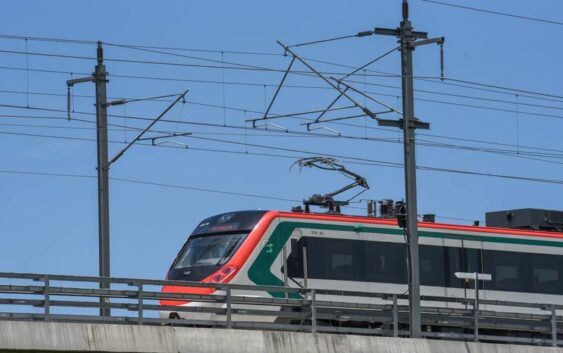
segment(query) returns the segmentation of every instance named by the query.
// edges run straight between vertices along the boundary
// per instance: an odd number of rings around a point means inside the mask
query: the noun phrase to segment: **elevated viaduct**
[[[563,348],[504,344],[481,343],[427,339],[417,339],[338,334],[304,333],[231,329],[219,329],[139,325],[19,321],[0,321],[0,352],[131,352],[156,353],[319,353],[453,353],[563,353]]]

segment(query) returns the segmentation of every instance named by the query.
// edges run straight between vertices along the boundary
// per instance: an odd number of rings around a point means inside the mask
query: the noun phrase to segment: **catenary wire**
[[[531,177],[496,173],[478,172],[467,170],[418,165],[416,168],[420,170],[478,176],[482,176],[523,181],[563,185],[563,180]],[[342,161],[350,164],[354,164],[370,166],[377,166],[397,168],[403,168],[403,164],[401,163],[346,156],[322,153],[294,149],[278,148],[283,151],[301,153],[304,155],[331,156],[337,158],[342,158]],[[7,132],[0,131],[0,134],[9,135],[31,137],[48,138],[80,141],[95,142],[95,139],[84,138],[80,137],[61,136],[34,134]],[[248,155],[252,153],[241,151],[210,149],[204,148],[182,147],[159,145],[153,146],[150,144],[144,144],[140,143],[139,145],[143,146],[162,147],[189,150],[197,150],[201,151]],[[298,159],[303,156],[294,156],[260,153],[259,156],[270,157]],[[123,144],[123,141],[107,141],[111,143]],[[266,146],[270,149],[274,146]]]
[[[265,199],[277,201],[296,203],[301,203],[302,200],[259,194],[236,192],[232,191],[208,188],[203,188],[146,180],[133,178],[113,177],[108,178],[114,181],[125,183],[142,185],[159,187],[193,191],[213,193],[224,195]],[[0,169],[0,174],[9,174],[35,176],[61,177],[81,179],[97,179],[96,175],[70,173],[52,172],[21,170]],[[439,219],[456,220],[470,222],[476,221],[473,219],[435,215]],[[365,210],[365,208],[361,207],[347,206],[347,209]]]
[[[310,132],[296,131],[286,130],[284,133],[300,135],[306,135],[322,137],[339,138],[373,141],[394,142],[398,142],[397,138],[380,138],[346,135],[329,135]],[[514,151],[510,150],[506,150],[478,148],[473,146],[468,146],[447,144],[443,144],[433,141],[419,142],[417,144],[433,147],[439,147],[472,150],[479,150],[482,152],[487,152],[508,155],[514,155]],[[559,154],[551,153],[537,153],[516,151],[518,156],[518,154],[535,156],[552,157],[556,158],[561,157]],[[203,126],[218,127],[222,127],[242,129],[250,129],[249,127],[233,125],[228,126],[208,123]],[[113,115],[111,114],[108,116],[150,121],[150,118],[146,118],[134,116]],[[526,146],[518,146],[525,149],[535,149],[556,152],[562,152],[558,150],[548,149]],[[62,112],[64,110],[56,109],[32,107],[28,109],[34,109],[50,111]],[[180,124],[180,121],[175,120],[162,119],[163,122]],[[184,124],[191,124],[200,125],[203,123],[193,122],[181,122]],[[81,112],[74,112],[77,114],[93,115],[95,113]],[[25,106],[20,106],[8,105],[9,107],[27,109]],[[455,138],[437,135],[436,138],[444,138],[455,139]],[[388,129],[374,128],[386,131],[393,131]],[[462,140],[475,142],[475,140],[467,139]],[[427,134],[425,136],[433,137],[435,135]],[[553,163],[555,162],[544,160],[539,160],[547,162]],[[504,146],[511,146],[507,144],[498,144]],[[278,131],[269,131],[272,132],[280,132]],[[298,118],[301,119],[310,120],[303,118]]]
[[[137,60],[118,58],[104,58],[105,61],[134,64],[164,65],[182,67],[192,67],[216,69],[259,71],[268,72],[285,73],[287,70],[280,68],[256,67],[236,66],[207,65],[160,61]],[[490,88],[506,90],[514,92],[530,94],[552,98],[563,99],[563,96],[547,93],[506,87],[504,86],[446,77],[424,76],[414,76],[413,79],[438,80],[442,82],[443,80]],[[94,60],[94,57],[62,54],[35,52],[26,52],[11,50],[0,50],[0,53],[62,58],[67,59]],[[399,78],[403,76],[397,74],[377,73],[361,74],[361,75],[371,77],[384,77]],[[308,71],[295,70],[290,73],[315,77],[312,73]],[[348,73],[342,72],[320,71],[324,75],[345,75]]]
[[[473,139],[455,137],[423,133],[418,133],[418,135],[423,136],[446,139],[455,140],[478,143],[511,147],[524,147],[522,148],[541,150],[555,152],[561,152],[561,150],[545,148],[534,146],[526,146],[502,143]],[[254,110],[239,108],[227,107],[220,105],[206,103],[194,101],[191,101],[186,103],[221,109],[225,109],[242,112],[250,112],[258,114],[263,114],[263,112]],[[337,125],[362,128],[366,128],[365,126],[355,124],[338,122],[335,122],[331,124]],[[66,112],[59,109],[53,109],[37,107],[30,107],[29,109],[33,109],[57,112]],[[31,94],[54,96],[67,96],[64,94],[48,93],[32,92]],[[373,130],[388,131],[393,132],[396,130],[369,126],[367,128]],[[28,109],[26,106],[6,105],[0,104],[0,106],[22,109]],[[76,95],[76,97],[83,98],[91,98],[94,96],[84,95]],[[109,116],[124,118],[129,118],[129,116],[114,115],[110,114]],[[0,91],[1,92],[18,93],[25,94],[24,92],[18,91]],[[302,120],[309,121],[311,120],[305,118],[293,117]],[[155,101],[164,101],[169,102],[169,100],[162,100],[158,99]],[[86,113],[82,112],[82,114],[88,114],[93,115],[93,113]],[[130,100],[135,98],[126,98]],[[302,134],[306,132],[298,132]]]
[[[127,75],[121,75],[117,74],[109,77],[132,79],[139,79],[173,81],[212,84],[221,84],[262,87],[262,86],[273,87],[278,86],[273,84],[247,82],[203,80],[158,77]],[[416,97],[415,101],[421,101],[430,103],[450,105],[476,109],[495,111],[510,113],[515,113],[516,110],[456,102]],[[503,103],[514,105],[514,101],[478,97],[441,92],[420,89],[416,89],[417,92],[446,96],[475,100]],[[563,119],[563,116],[559,115],[533,112],[534,111],[519,111],[520,114],[541,118],[546,118]],[[563,110],[563,107],[533,104],[521,102],[519,106],[526,106],[549,109]],[[318,89],[330,90],[329,87],[306,85],[283,85],[287,88],[295,88]],[[58,71],[54,70],[45,70],[31,69],[28,71],[44,72],[62,74],[71,74],[71,72]],[[400,89],[400,87],[396,86],[377,84],[367,82],[367,86],[375,86],[387,88]],[[396,95],[379,92],[366,91],[365,93],[381,96],[396,97]],[[13,67],[0,66],[0,69],[17,70],[27,71],[26,69]],[[348,82],[363,83],[357,81],[349,80],[344,80]],[[40,93],[30,93],[28,94],[42,94]],[[10,92],[5,89],[4,92]]]
[[[443,144],[432,141],[422,141],[417,144],[432,147],[439,147],[457,149],[462,149],[501,154],[526,159],[530,158],[524,158],[524,155],[549,157],[554,158],[560,158],[561,155],[553,153],[538,153],[519,151],[515,154],[516,151],[506,150],[478,148],[473,146],[463,146],[448,144]],[[287,130],[281,131],[269,130],[273,133],[279,133],[314,136],[333,138],[342,138],[369,141],[396,142],[396,138],[381,138],[345,135],[329,135],[310,132],[296,131]],[[246,129],[257,130],[244,126],[215,124],[211,123],[196,122],[162,119],[162,122],[169,123],[196,125],[222,128]],[[63,110],[57,109],[32,107],[28,108],[24,106],[6,105],[0,104],[0,106],[7,106],[12,108],[33,109],[55,112],[64,112]],[[110,114],[108,116],[138,120],[150,121],[152,119],[143,117],[115,115]],[[79,114],[94,115],[94,113],[76,111],[75,114]],[[534,159],[540,161],[559,164],[559,162],[546,160]],[[544,149],[540,149],[555,152],[562,152],[558,150]],[[522,148],[532,149],[534,147],[520,146]],[[442,136],[436,136],[440,138],[446,138]],[[433,135],[426,134],[432,137]],[[386,131],[389,129],[383,129]]]
[[[462,139],[453,137],[437,135],[427,134],[419,134],[424,136],[448,139],[455,140],[460,140],[472,142],[476,142],[489,144],[493,145],[510,146],[515,147],[515,145],[491,142],[492,141],[485,141],[469,139]],[[33,109],[49,111],[56,112],[63,112],[63,110],[58,109],[54,109],[34,107],[29,108],[25,106],[8,105],[4,105],[0,104],[0,106],[24,109]],[[518,146],[518,147],[556,152],[562,152],[559,150],[551,149],[527,146]],[[149,118],[145,118],[129,116],[114,115],[110,114],[109,116],[117,117],[122,118],[128,118],[146,120],[150,120]],[[363,127],[358,125],[343,123],[335,123],[335,124],[358,127]],[[387,131],[392,131],[394,130],[372,127],[368,127],[371,129]],[[221,107],[219,106],[194,102],[191,104],[200,104],[206,106]],[[93,115],[93,113],[77,112],[77,114],[86,114]],[[365,137],[350,137],[356,139],[361,139],[365,140]],[[306,132],[296,131],[295,133],[303,134],[307,134]],[[246,128],[239,126],[230,126],[233,128]],[[308,119],[304,118],[299,118],[299,119],[308,121]],[[339,137],[349,138],[345,136],[341,136]],[[238,109],[230,108],[229,109],[237,110]],[[216,126],[211,124],[208,126]],[[197,124],[193,122],[190,124]],[[191,122],[185,122],[188,124]],[[324,136],[326,134],[320,134]],[[164,121],[168,122],[166,119]]]
[[[491,14],[508,17],[538,22],[557,25],[563,26],[563,22],[538,18],[527,16],[513,14],[485,9],[478,8],[456,4],[449,3],[440,1],[430,0],[421,0],[421,1],[440,5],[478,12],[486,13]]]
[[[207,188],[203,188],[180,185],[136,179],[116,177],[109,177],[110,180],[119,182],[155,186],[178,189],[197,191],[221,194],[223,195],[238,196],[264,199],[289,202],[300,202],[298,199],[291,199],[273,196],[245,193],[236,192]],[[98,177],[94,175],[81,174],[61,173],[39,172],[30,171],[12,170],[0,169],[0,173],[9,174],[32,175],[66,177],[86,179],[95,179]]]
[[[556,164],[563,164],[563,162],[533,157],[563,158],[563,154],[547,153],[538,153],[501,149],[489,149],[471,146],[458,145],[438,143],[433,141],[417,139],[417,145],[427,147],[443,148],[496,154],[542,162]],[[231,133],[209,132],[201,132],[189,131],[194,136],[202,135],[221,136],[242,136],[278,138],[316,138],[333,139],[339,136],[315,134],[298,134],[293,132],[275,133],[278,131],[272,131],[268,134],[252,133]],[[83,130],[96,130],[96,127],[86,127],[42,125],[6,123],[0,123],[0,126],[17,127],[54,129]],[[402,142],[394,138],[379,138],[375,137],[365,138],[362,137],[357,139],[375,142],[389,142],[399,144]],[[8,115],[0,114],[0,118],[26,118],[47,119],[51,117],[41,117],[14,115]],[[110,128],[109,131],[124,131],[123,125],[113,124],[109,123]],[[152,129],[151,132],[172,135],[172,132]],[[85,123],[95,124],[94,121],[78,119],[73,120]],[[128,129],[141,131],[144,129],[130,126]],[[66,118],[58,117],[54,118],[58,120],[66,120]],[[226,126],[216,126],[220,128],[231,128]],[[245,146],[250,145],[245,142]]]
[[[138,48],[144,48],[165,50],[194,51],[214,53],[221,53],[221,52],[235,54],[264,55],[285,56],[284,54],[237,51],[219,50],[207,50],[184,48],[178,48],[151,46],[135,45],[127,44],[109,43],[115,45],[126,45]],[[1,34],[0,38],[8,39],[48,41],[53,42],[83,44],[95,44],[99,42],[93,41],[70,39],[24,36]],[[528,92],[535,94],[559,98],[563,98],[559,95],[552,95],[538,92],[526,91],[504,86],[486,84],[478,82],[463,80],[456,80],[459,82],[466,82],[472,85],[483,85],[489,89],[481,87],[482,90],[489,91],[492,86],[502,90],[507,90],[511,91],[515,90],[521,93]],[[440,84],[459,85],[451,82],[444,82],[441,77],[432,77],[428,78],[418,77],[414,78]],[[307,60],[342,67],[355,69],[355,67],[347,65],[321,60],[306,58]],[[373,70],[367,70],[367,72],[371,72],[388,77],[401,77],[401,75]],[[456,79],[446,77],[444,80],[449,81],[455,80]],[[507,94],[507,92],[499,91],[494,92]],[[477,88],[470,86],[461,86],[468,88]]]

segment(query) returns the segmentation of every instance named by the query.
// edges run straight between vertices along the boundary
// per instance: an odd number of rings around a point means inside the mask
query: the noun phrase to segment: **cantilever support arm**
[[[341,82],[331,77],[332,79],[336,81],[355,92],[383,106],[393,112],[395,112],[401,115],[403,115],[403,113],[381,101],[370,96],[348,84],[344,82]],[[378,120],[380,119],[375,118]]]
[[[307,130],[310,131],[310,127],[312,124],[316,124],[320,122],[320,120],[336,103],[342,96],[342,93],[338,93],[340,94],[328,105],[326,109],[325,108],[314,121],[306,123]],[[345,92],[350,88],[345,88],[344,91]]]
[[[367,115],[377,120],[379,118],[375,114],[365,107],[360,104],[349,95],[338,87],[337,85],[332,82],[313,67],[302,58],[299,56],[292,50],[290,48],[279,41],[276,42],[286,51],[290,53],[292,56],[298,60],[315,74],[337,91],[343,96],[347,98],[353,105],[359,108]]]
[[[422,45],[432,44],[435,43],[439,45],[441,45],[445,43],[445,37],[438,37],[436,38],[435,38],[420,40],[412,42],[411,45],[414,47]]]
[[[184,133],[175,133],[157,136],[152,137],[140,138],[139,137],[138,141],[145,141],[150,140],[153,145],[155,144],[155,141],[160,139],[167,138],[178,137],[185,136],[189,136],[193,134],[190,132],[186,132]]]
[[[87,82],[93,82],[95,79],[94,75],[81,78],[68,80],[66,82],[67,86],[70,87],[74,86],[75,84]]]
[[[300,125],[306,125],[308,130],[309,131],[316,130],[311,128],[310,129],[310,125],[330,122],[340,121],[345,120],[354,119],[367,116],[365,115],[367,114],[357,114],[355,115],[342,116],[323,120],[322,121],[314,122],[301,123]],[[379,114],[391,112],[389,111],[384,111],[386,112],[381,112],[373,113],[377,115]]]
[[[156,118],[133,140],[119,152],[109,161],[107,166],[108,168],[124,154],[130,147],[141,139],[146,132],[150,130],[169,110],[173,108],[175,104],[184,99],[185,95],[189,92],[189,88],[182,93],[183,94],[178,95],[177,99],[173,102]]]
[[[293,56],[291,61],[283,76],[281,81],[277,88],[275,93],[271,100],[267,109],[262,118],[254,119],[253,118],[252,122],[253,127],[256,127],[256,121],[269,119],[268,115],[273,104],[287,77],[296,58]]]
[[[400,47],[394,47],[394,48],[375,58],[371,60],[367,63],[353,70],[347,74],[336,80],[339,84],[340,83],[347,78],[362,70],[395,51]],[[329,109],[342,97],[342,93],[340,93],[328,106],[314,121],[306,124],[308,132],[310,129],[310,125],[320,123],[320,120]],[[342,91],[346,92],[350,89],[347,87]]]
[[[67,117],[69,121],[71,118],[71,87],[72,87],[76,84],[88,82],[94,82],[96,79],[94,75],[76,79],[71,79],[66,81],[67,87]]]

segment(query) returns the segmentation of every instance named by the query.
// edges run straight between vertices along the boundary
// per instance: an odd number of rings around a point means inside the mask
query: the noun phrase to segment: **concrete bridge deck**
[[[563,353],[563,348],[558,348],[502,344],[494,344],[452,341],[334,334],[323,334],[245,330],[133,325],[18,321],[0,321],[0,351],[17,351],[132,352],[155,353],[328,353],[334,352],[359,353],[512,353]]]

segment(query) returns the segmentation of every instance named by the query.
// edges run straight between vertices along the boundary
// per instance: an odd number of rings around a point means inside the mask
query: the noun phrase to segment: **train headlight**
[[[210,276],[205,282],[212,283],[221,283],[225,282],[231,278],[236,273],[238,269],[233,265],[225,265],[219,270]]]

